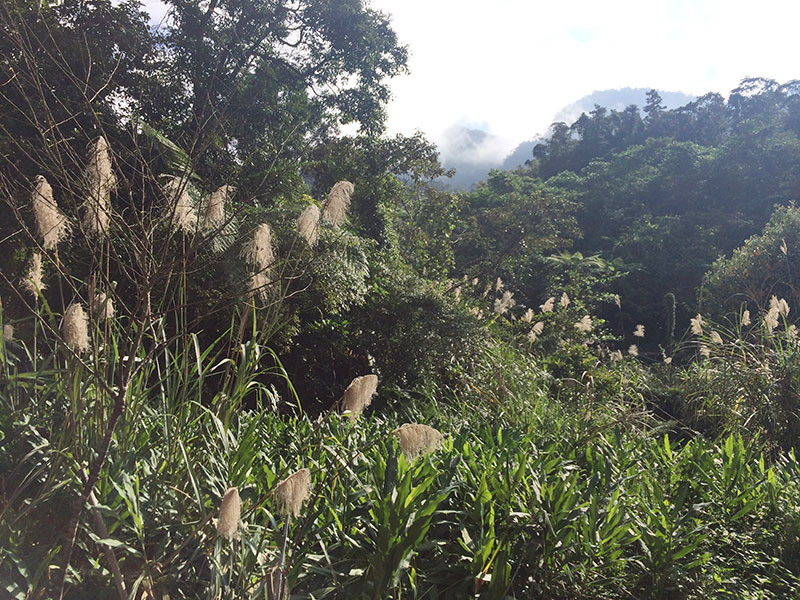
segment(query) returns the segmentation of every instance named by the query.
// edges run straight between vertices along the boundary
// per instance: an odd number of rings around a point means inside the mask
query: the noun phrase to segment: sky
[[[497,136],[497,152],[509,151],[518,143],[545,132],[555,114],[565,106],[594,91],[622,87],[643,87],[701,95],[711,90],[726,95],[744,77],[765,76],[782,82],[800,78],[800,35],[796,32],[800,16],[800,3],[795,0],[665,0],[646,2],[639,0],[367,0],[370,7],[389,14],[400,41],[410,47],[410,75],[396,77],[391,83],[393,99],[388,107],[388,132],[410,134],[419,129],[434,141],[441,142],[453,124],[482,129]],[[158,13],[158,0],[147,0],[145,4]]]

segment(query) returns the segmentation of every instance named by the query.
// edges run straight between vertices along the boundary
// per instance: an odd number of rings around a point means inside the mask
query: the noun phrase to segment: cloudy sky
[[[451,123],[479,126],[503,137],[525,139],[545,130],[557,110],[595,90],[622,87],[650,87],[699,95],[712,90],[726,94],[745,76],[765,76],[783,81],[800,77],[800,35],[796,32],[800,16],[800,3],[790,0],[763,0],[759,2],[732,0],[669,0],[649,3],[638,0],[560,0],[372,0],[372,6],[393,15],[394,29],[411,50],[411,74],[393,82],[394,100],[390,108],[390,128],[406,133],[417,127],[435,138]]]
[[[800,78],[798,23],[800,19],[800,3],[795,0],[662,0],[654,2],[635,0],[427,0],[368,0],[372,7],[392,15],[394,30],[411,51],[411,74],[393,80],[394,99],[389,108],[389,131],[409,134],[418,128],[437,141],[451,124],[459,124],[484,129],[503,138],[509,147],[545,131],[552,117],[566,105],[596,90],[623,87],[649,87],[698,95],[712,90],[726,94],[745,76],[766,76],[782,81]]]

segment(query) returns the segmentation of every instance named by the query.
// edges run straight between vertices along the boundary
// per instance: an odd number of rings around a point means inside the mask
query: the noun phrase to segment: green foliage
[[[713,264],[706,277],[703,300],[704,305],[712,315],[724,316],[739,310],[743,303],[754,310],[766,308],[770,297],[774,295],[787,299],[794,311],[800,307],[800,291],[795,287],[794,276],[798,267],[796,256],[800,247],[800,210],[793,205],[776,209],[760,234],[751,237],[728,258],[721,257]]]

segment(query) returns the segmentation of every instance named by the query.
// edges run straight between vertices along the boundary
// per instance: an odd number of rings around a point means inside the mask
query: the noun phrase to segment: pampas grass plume
[[[248,286],[249,288],[249,293],[251,297],[258,297],[265,300],[267,299],[269,286],[271,282],[270,278],[263,272],[258,272],[251,275]]]
[[[91,312],[98,320],[113,319],[115,312],[113,299],[109,297],[103,292],[98,292],[94,294],[91,303]]]
[[[695,335],[701,335],[703,332],[702,325],[703,327],[704,323],[702,316],[698,314],[690,320],[692,332]]]
[[[750,326],[751,324],[751,320],[750,311],[745,309],[742,315],[741,324],[743,326]]]
[[[223,224],[225,220],[225,202],[236,192],[234,186],[224,185],[213,192],[206,207],[203,220],[203,227],[207,229],[213,229],[217,228]]]
[[[635,329],[633,333],[634,337],[638,337],[643,338],[645,337],[645,328],[643,324],[638,324]]]
[[[347,181],[338,181],[331,189],[322,206],[322,214],[324,218],[335,226],[339,226],[345,221],[354,189],[354,184]]]
[[[636,344],[632,344],[629,348],[628,350],[628,354],[634,357],[638,357],[639,356],[639,352],[638,347]]]
[[[570,299],[567,293],[563,292],[561,297],[560,300],[560,304],[562,308],[566,308],[568,307],[570,303]]]
[[[252,238],[243,246],[241,254],[242,258],[250,265],[254,266],[261,272],[271,266],[275,259],[270,226],[265,223],[261,223],[255,228]]]
[[[439,431],[432,427],[421,424],[412,423],[410,424],[405,424],[393,431],[392,434],[398,439],[402,452],[409,460],[413,460],[420,455],[428,453],[438,448],[442,444],[443,436]]]
[[[230,541],[237,535],[241,513],[241,500],[237,487],[231,487],[226,490],[221,503],[217,525],[217,534],[225,538]]]
[[[109,233],[110,210],[110,194],[116,187],[117,181],[112,169],[109,147],[105,138],[101,136],[90,146],[88,163],[85,174],[88,196],[84,204],[85,210],[83,221],[84,226],[89,233],[105,236]]]
[[[311,475],[309,469],[304,468],[297,471],[279,483],[276,487],[275,491],[281,512],[288,516],[298,517],[303,503],[310,495],[311,485]]]
[[[543,313],[552,312],[554,307],[555,302],[555,298],[553,297],[549,297],[544,304],[540,305],[540,308]]]
[[[366,408],[370,405],[372,398],[377,391],[378,379],[376,375],[372,374],[356,377],[345,390],[342,400],[342,409],[352,417],[360,416]]]
[[[52,188],[44,176],[38,175],[35,179],[35,186],[32,196],[32,204],[38,236],[42,239],[43,247],[48,250],[54,249],[69,234],[69,224],[65,216],[58,208],[54,198]]]
[[[64,314],[61,330],[62,336],[67,346],[77,353],[85,352],[89,348],[88,321],[87,317],[80,303],[71,303],[67,308]]]
[[[494,307],[494,312],[501,315],[506,312],[516,304],[516,302],[513,298],[513,294],[511,291],[507,290],[503,292],[502,298],[495,300]]]
[[[187,183],[184,179],[171,176],[163,186],[163,190],[168,202],[168,214],[171,219],[171,228],[174,230],[180,230],[185,233],[190,233],[194,232],[198,224],[198,217],[191,198],[187,190]]]
[[[574,324],[574,326],[578,331],[583,333],[587,333],[591,331],[593,326],[591,317],[589,315],[585,315],[580,321]]]
[[[315,246],[318,240],[319,234],[320,209],[315,203],[307,207],[299,216],[296,223],[298,232],[307,242],[310,247]]]
[[[31,293],[36,299],[39,293],[46,288],[43,278],[42,258],[40,252],[33,252],[31,262],[25,277],[21,282],[21,287]]]

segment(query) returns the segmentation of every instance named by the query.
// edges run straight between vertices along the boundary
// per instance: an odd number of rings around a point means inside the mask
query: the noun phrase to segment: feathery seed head
[[[628,354],[634,357],[638,357],[639,353],[638,346],[635,344],[630,345],[630,346],[628,350]]]
[[[522,320],[527,323],[531,323],[532,322],[534,317],[534,313],[533,309],[530,308],[529,307],[523,315]]]
[[[638,324],[635,329],[633,333],[634,337],[639,337],[641,338],[645,337],[645,328],[643,324]]]
[[[570,299],[566,292],[565,291],[562,295],[560,299],[560,304],[562,308],[566,308],[568,307],[570,303]]]
[[[496,299],[494,305],[494,312],[501,315],[506,312],[516,304],[516,302],[513,298],[513,293],[508,290],[504,291],[501,299]]]
[[[419,455],[428,453],[438,448],[442,444],[443,436],[438,430],[426,425],[413,423],[411,424],[405,424],[393,431],[392,434],[398,439],[402,452],[410,460],[416,459]]]
[[[553,297],[549,297],[544,304],[540,305],[540,309],[543,313],[552,312],[554,307],[555,302],[555,298]]]
[[[743,326],[750,326],[751,324],[750,310],[744,310],[743,315],[742,313],[741,324]]]
[[[36,298],[38,298],[39,293],[46,288],[43,278],[42,258],[40,252],[33,252],[30,265],[27,273],[25,277],[21,282],[21,287],[29,292]]]
[[[623,356],[621,351],[619,350],[615,350],[610,353],[610,357],[612,361],[617,362],[623,360]]]
[[[543,331],[544,327],[544,323],[545,322],[541,321],[533,325],[532,332],[533,330],[536,335],[541,335]]]
[[[241,514],[241,500],[237,487],[231,487],[226,490],[221,503],[217,525],[217,534],[229,541],[238,536],[238,531]]]
[[[162,188],[168,201],[167,209],[167,213],[170,218],[171,226],[171,230],[180,230],[184,233],[192,233],[196,230],[198,223],[198,217],[191,198],[188,193],[186,180],[178,177],[170,176]]]
[[[64,314],[62,323],[61,332],[65,344],[75,352],[79,354],[88,350],[89,346],[88,325],[88,320],[81,304],[73,302],[67,308]]]
[[[91,300],[90,305],[91,312],[98,320],[113,319],[115,312],[113,299],[109,297],[104,292],[96,292]]]
[[[781,252],[785,255],[787,255],[788,251],[788,248],[786,243],[784,239],[782,239],[782,242],[780,248]]]
[[[499,292],[500,291],[504,289],[504,283],[500,277],[497,277],[497,279],[495,285],[495,291]]]
[[[672,361],[672,357],[670,356],[668,356],[664,358],[664,361],[663,361],[665,365],[670,365]]]
[[[307,207],[300,215],[297,220],[297,231],[307,242],[310,247],[315,246],[318,240],[319,233],[320,209],[315,203]]]
[[[585,315],[580,321],[574,324],[574,326],[578,331],[583,333],[587,333],[591,331],[593,326],[591,317],[589,315]]]
[[[708,358],[710,357],[711,351],[710,353],[710,348],[706,345],[705,344],[701,344],[699,348],[699,352],[703,357]]]
[[[117,181],[112,169],[109,148],[105,138],[101,136],[90,145],[88,164],[85,173],[85,181],[87,188],[87,196],[84,206],[83,224],[88,233],[107,236],[109,231],[110,213],[110,194],[116,187]]]
[[[331,189],[328,195],[322,205],[322,214],[324,218],[335,226],[339,226],[345,221],[354,189],[354,184],[347,181],[338,181]]]
[[[377,376],[373,374],[366,375],[354,378],[343,394],[342,405],[343,411],[352,417],[356,417],[362,414],[365,408],[369,406],[373,397],[377,390],[378,382]]]
[[[718,332],[714,331],[713,330],[710,334],[710,338],[712,342],[718,345],[723,345],[723,340],[721,336]]]
[[[248,242],[244,244],[241,254],[246,263],[255,267],[260,271],[262,271],[270,267],[275,260],[275,256],[273,247],[271,230],[269,225],[265,223],[261,223],[256,227],[252,237]]]
[[[275,491],[278,500],[280,511],[287,516],[299,517],[301,508],[304,501],[309,497],[311,488],[311,477],[309,469],[304,468],[295,472],[277,485]]]
[[[10,324],[3,324],[3,337],[6,342],[12,341],[14,337],[14,327]]]
[[[476,277],[472,279],[471,283],[473,287],[477,286],[479,282],[478,277]]]
[[[703,332],[702,325],[703,327],[704,323],[702,316],[698,314],[690,320],[692,332],[695,335],[701,335]]]
[[[235,192],[235,187],[228,185],[223,185],[212,193],[205,210],[203,222],[203,227],[207,229],[215,229],[221,226],[225,221],[225,202],[232,197]]]
[[[64,215],[58,208],[53,196],[53,190],[43,175],[38,175],[35,179],[35,188],[32,195],[32,203],[37,233],[42,240],[43,247],[48,250],[54,249],[69,233],[69,223]]]
[[[615,303],[620,310],[621,308],[621,299],[619,295],[617,294],[616,293],[614,297]]]
[[[249,295],[252,297],[257,297],[265,301],[268,297],[271,280],[264,271],[260,271],[251,275],[248,286],[249,288]]]
[[[778,327],[779,322],[780,310],[776,302],[776,306],[771,306],[767,313],[765,314],[764,319],[764,323],[767,329],[769,334],[773,333],[774,329]]]
[[[796,340],[798,336],[798,329],[796,325],[792,324],[787,329],[787,336],[792,340]]]

